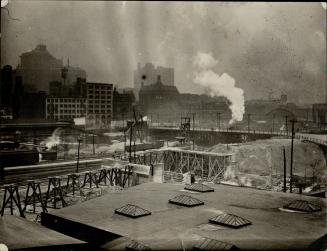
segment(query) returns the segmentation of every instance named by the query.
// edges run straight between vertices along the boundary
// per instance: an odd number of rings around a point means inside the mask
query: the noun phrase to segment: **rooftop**
[[[38,45],[32,50],[28,52],[22,53],[21,56],[22,57],[33,55],[45,56],[50,58],[52,59],[56,59],[55,57],[50,54],[46,47],[46,45],[40,44]]]
[[[0,243],[4,243],[8,246],[9,250],[15,249],[28,248],[39,246],[66,245],[73,244],[79,244],[83,243],[82,241],[75,239],[52,230],[17,216],[6,215],[0,218]]]
[[[69,207],[54,211],[52,215],[75,221],[126,237],[129,241],[134,240],[154,250],[171,249],[180,248],[182,242],[185,249],[192,248],[203,238],[208,238],[229,243],[241,249],[276,250],[293,248],[298,249],[305,248],[320,237],[325,234],[327,225],[326,216],[326,199],[310,197],[304,195],[265,191],[248,188],[223,185],[209,185],[216,191],[208,193],[203,193],[191,191],[185,191],[183,184],[151,183],[145,183],[119,192],[109,194]],[[253,223],[243,228],[236,229],[209,223],[209,219],[224,213],[240,216]],[[308,213],[294,213],[281,210],[284,205],[298,199],[302,199],[323,207],[322,212]],[[152,214],[145,217],[134,219],[115,214],[118,205],[135,204],[152,212]],[[183,207],[167,202],[177,195],[189,195],[204,202],[204,205],[196,207]]]
[[[161,82],[161,80],[159,76],[158,75],[158,80],[154,83],[150,85],[146,85],[141,87],[140,92],[155,91],[169,91],[174,92],[178,94],[179,93],[177,88],[175,87],[177,86],[165,85]]]

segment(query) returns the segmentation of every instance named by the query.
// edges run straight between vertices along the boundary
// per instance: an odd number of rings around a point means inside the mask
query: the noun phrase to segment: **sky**
[[[34,48],[41,43],[46,44],[51,54],[66,61],[69,56],[70,65],[78,66],[86,70],[89,81],[108,82],[123,87],[133,87],[133,71],[139,63],[152,62],[159,65],[175,68],[175,84],[180,92],[197,93],[201,94],[206,92],[205,88],[194,81],[194,57],[199,53],[208,53],[218,61],[213,70],[219,75],[226,73],[234,79],[236,87],[243,89],[245,99],[268,98],[269,94],[276,97],[283,93],[288,95],[290,101],[298,103],[308,103],[325,102],[326,92],[326,10],[320,2],[311,3],[217,2],[196,2],[88,1],[58,1],[9,0],[9,4],[1,12],[1,66],[8,64],[15,66],[19,63],[19,55]]]

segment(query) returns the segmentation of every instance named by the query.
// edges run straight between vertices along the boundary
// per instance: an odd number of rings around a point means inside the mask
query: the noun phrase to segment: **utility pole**
[[[248,120],[248,133],[250,133],[250,119],[252,114],[247,114]]]
[[[194,152],[194,146],[195,132],[194,133],[195,125],[195,113],[192,113],[192,119],[193,131],[192,135],[193,137],[192,138],[193,150]]]
[[[286,151],[284,146],[283,148],[283,153],[284,167],[284,177],[283,192],[286,192]]]
[[[131,125],[130,130],[130,137],[129,152],[129,161],[131,164],[132,160],[132,154],[131,156],[132,152],[132,141],[133,131],[132,133],[133,128],[132,130],[133,127]]]
[[[76,173],[80,172],[79,171],[79,165],[80,151],[80,144],[82,140],[81,137],[78,137],[78,153],[77,160]]]
[[[220,131],[220,117],[221,113],[219,111],[217,114],[217,126]]]
[[[291,147],[291,153],[290,168],[290,193],[292,193],[292,189],[293,177],[293,148],[294,134],[295,130],[294,132],[294,125],[296,121],[294,120],[289,121],[292,123],[292,132]]]
[[[275,118],[275,114],[273,114],[272,125],[272,131],[274,134],[274,126]]]
[[[124,129],[124,160],[126,157],[126,143],[127,137],[126,136],[126,132]]]
[[[123,124],[122,122],[123,125],[122,126],[124,130],[125,124],[125,120],[124,113],[125,113],[123,110],[122,115],[122,120]]]
[[[95,155],[95,136],[96,135],[92,134],[92,138],[93,150],[93,155]]]

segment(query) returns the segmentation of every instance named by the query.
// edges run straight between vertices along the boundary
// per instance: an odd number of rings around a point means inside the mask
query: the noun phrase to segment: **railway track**
[[[72,160],[74,161],[69,161],[50,163],[34,165],[25,166],[7,167],[4,168],[4,178],[0,182],[0,186],[6,184],[14,183],[20,185],[25,185],[27,180],[31,179],[46,180],[50,176],[55,176],[67,174],[76,172],[76,168],[77,164],[76,160]],[[88,159],[79,161],[79,172],[95,170],[100,168],[102,163],[102,159]]]

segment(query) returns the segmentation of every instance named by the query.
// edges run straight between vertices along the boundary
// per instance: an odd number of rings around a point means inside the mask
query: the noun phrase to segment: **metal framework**
[[[124,187],[131,185],[130,179],[135,171],[134,169],[140,166],[136,164],[128,163],[118,167],[108,166],[102,166],[102,168],[98,170],[88,171],[77,173],[73,173],[57,176],[52,176],[42,180],[26,180],[27,184],[23,183],[19,185],[17,184],[7,184],[0,188],[4,190],[4,195],[2,199],[2,203],[0,209],[0,216],[4,215],[6,207],[10,208],[10,213],[13,214],[15,209],[18,209],[21,217],[25,217],[24,212],[26,211],[27,205],[33,205],[33,212],[36,212],[36,207],[40,204],[43,212],[47,212],[47,208],[57,208],[61,202],[61,207],[64,207],[68,205],[65,200],[65,196],[75,196],[75,192],[78,191],[80,196],[84,195],[83,189],[91,189],[100,185],[108,185],[112,186],[117,185]],[[20,197],[19,189],[26,189],[25,197],[21,202]],[[42,192],[41,184],[43,185],[47,184],[47,190]],[[66,184],[62,183],[66,180]]]
[[[181,117],[181,127],[180,125],[181,135],[183,137],[185,137],[185,139],[189,137],[191,126],[191,118],[189,117]]]
[[[144,153],[137,155],[133,158],[133,162],[137,164],[150,165],[160,163],[164,163],[164,172],[170,172],[182,174],[188,172],[194,173],[196,177],[201,177],[201,179],[209,181],[218,181],[223,178],[224,173],[227,167],[231,162],[231,158],[232,154],[228,153],[215,153],[195,151],[185,150],[172,148],[162,151],[142,152]]]
[[[195,176],[200,177],[205,180],[212,181],[216,181],[222,179],[227,166],[230,164],[231,154],[215,154],[211,153],[194,151],[181,150],[175,149],[177,150],[169,150],[166,152],[166,156],[164,164],[164,171],[171,171],[179,173],[193,172]]]

